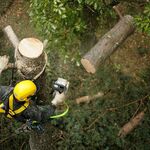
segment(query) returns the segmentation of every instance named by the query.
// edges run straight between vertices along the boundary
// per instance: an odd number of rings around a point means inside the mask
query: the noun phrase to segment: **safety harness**
[[[0,113],[2,113],[7,114],[5,115],[9,118],[11,118],[15,117],[15,115],[19,114],[25,110],[29,105],[29,101],[24,101],[26,102],[22,105],[20,105],[22,106],[17,109],[14,108],[14,100],[13,93],[9,98],[8,102],[8,106],[7,107],[9,108],[6,108],[5,104],[3,103],[0,104]]]
[[[14,99],[13,94],[9,97],[8,105],[7,107],[9,108],[5,109],[5,107],[4,103],[1,103],[0,106],[0,113],[2,113],[7,114],[5,115],[9,118],[11,118],[15,117],[15,115],[19,114],[25,110],[29,105],[29,101],[25,101],[25,102],[22,106],[17,109],[14,109],[14,101],[13,103]],[[52,116],[50,116],[50,119],[59,118],[64,116],[68,113],[69,107],[66,102],[65,104],[64,102],[66,109],[65,107],[65,111],[63,113]],[[33,123],[36,123],[36,121],[33,121]]]

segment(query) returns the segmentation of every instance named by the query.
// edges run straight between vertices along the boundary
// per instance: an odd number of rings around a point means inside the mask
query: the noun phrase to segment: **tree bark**
[[[48,99],[46,95],[46,82],[45,73],[44,71],[46,66],[47,60],[47,56],[43,49],[46,45],[47,41],[44,42],[44,44],[40,41],[38,39],[32,38],[26,38],[20,41],[20,43],[18,39],[11,27],[8,28],[8,30],[4,29],[4,31],[8,37],[10,41],[13,45],[15,49],[15,65],[20,75],[23,79],[27,79],[36,80],[36,82],[40,87],[40,91],[38,95],[38,99],[42,99],[43,102],[46,102]],[[45,128],[45,132],[42,134],[37,134],[37,133],[33,131],[30,135],[30,139],[29,142],[31,150],[43,150],[41,149],[47,150],[45,149],[51,150],[52,148],[51,141],[52,137],[52,133],[54,130],[55,129],[52,130],[52,128],[50,124],[46,124]]]
[[[42,50],[46,47],[47,41],[48,40],[43,41],[45,42],[43,43],[37,39],[33,38],[26,38],[22,40],[19,43],[19,40],[17,36],[10,25],[7,25],[3,30],[5,34],[6,34],[9,40],[12,44],[15,49],[14,55],[15,61],[15,67],[17,68],[18,72],[24,80],[25,79],[31,79],[36,80],[44,71],[46,66],[47,60],[47,54]]]
[[[103,63],[105,59],[109,57],[116,49],[128,36],[134,32],[135,28],[134,24],[134,20],[132,16],[128,15],[122,17],[118,23],[107,33],[101,38],[98,42],[90,51],[85,54],[81,60],[81,63],[86,70],[87,72],[91,73],[95,73],[99,65]]]
[[[16,52],[19,42],[19,40],[15,33],[10,25],[6,26],[3,30],[6,35],[11,43],[15,49],[14,57],[15,55],[16,57]]]
[[[16,55],[16,63],[17,69],[20,75],[25,79],[30,79],[34,80],[38,78],[41,75],[45,68],[46,67],[47,57],[46,53],[44,53],[43,48],[43,43],[38,40],[34,38],[25,38],[27,39],[23,39],[19,44]]]

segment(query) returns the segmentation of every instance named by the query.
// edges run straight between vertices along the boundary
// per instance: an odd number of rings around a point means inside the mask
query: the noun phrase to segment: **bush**
[[[150,1],[146,6],[144,12],[141,14],[135,17],[136,24],[139,29],[143,32],[145,32],[149,34],[150,36]]]

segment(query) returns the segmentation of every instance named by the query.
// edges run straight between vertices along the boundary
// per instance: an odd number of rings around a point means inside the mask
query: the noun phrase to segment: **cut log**
[[[9,25],[7,26],[3,29],[3,30],[5,34],[6,34],[13,46],[15,49],[17,47],[19,43],[19,39],[18,38],[14,32],[11,26]]]
[[[43,48],[43,44],[40,40],[33,38],[26,38],[22,40],[21,40],[18,46],[16,57],[16,66],[19,73],[24,79],[36,79],[41,75],[44,70],[46,66],[47,60],[47,56],[45,52],[44,54]]]
[[[132,16],[128,15],[122,17],[118,23],[107,33],[101,38],[98,42],[90,51],[85,54],[81,60],[81,64],[83,65],[87,72],[91,73],[95,73],[99,65],[103,63],[105,59],[109,57],[116,49],[128,36],[134,32],[135,28],[134,24],[134,20]]]
[[[15,49],[14,55],[15,61],[15,66],[13,67],[16,67],[18,72],[24,80],[25,79],[30,79],[34,80],[38,78],[44,71],[46,66],[47,60],[47,55],[43,50],[44,46],[46,46],[47,42],[47,40],[45,40],[44,45],[42,42],[35,38],[26,38],[22,40],[19,43],[19,40],[15,33],[10,25],[8,25],[3,29],[4,33],[5,33]]]
[[[124,137],[128,134],[140,124],[143,119],[145,115],[145,111],[143,111],[139,113],[127,123],[121,128],[118,134],[119,137]]]
[[[85,96],[78,98],[75,100],[77,104],[84,103],[88,103],[93,100],[97,98],[99,98],[105,95],[104,94],[103,92],[100,92],[95,95],[91,96]]]

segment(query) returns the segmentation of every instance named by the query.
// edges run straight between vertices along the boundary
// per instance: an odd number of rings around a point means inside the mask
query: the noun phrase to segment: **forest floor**
[[[119,47],[105,63],[104,66],[106,67],[111,65],[116,72],[120,72],[120,71],[125,75],[130,76],[136,80],[140,80],[139,75],[141,72],[141,70],[147,68],[150,64],[150,37],[144,34],[137,31],[128,37],[126,41],[121,45]],[[73,60],[73,57],[69,59],[63,64],[58,64],[59,68],[61,65],[61,72],[55,73],[51,73],[63,77],[63,75],[69,79],[70,83],[70,89],[69,98],[73,101],[69,102],[75,104],[74,100],[78,97],[86,95],[91,95],[95,94],[101,90],[103,85],[99,87],[97,86],[104,83],[101,83],[101,82],[99,74],[103,71],[103,66],[100,66],[99,70],[98,71],[95,75],[88,74],[85,70],[81,65],[80,63],[78,66],[77,64],[69,60]],[[30,22],[30,19],[28,15],[28,1],[27,3],[23,0],[14,0],[13,4],[11,6],[7,11],[0,19],[0,28],[1,30],[6,26],[10,24],[19,38],[20,39],[27,37],[35,37],[40,39],[43,40],[36,32],[36,31]],[[1,50],[0,51],[0,55],[10,54],[8,55],[12,56],[13,54],[13,48],[6,37],[0,32],[0,46]],[[10,76],[7,78],[2,76],[0,83],[7,84]],[[111,73],[110,78],[112,75]]]

